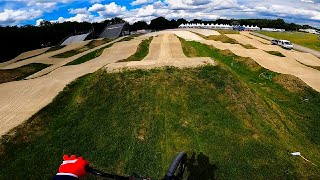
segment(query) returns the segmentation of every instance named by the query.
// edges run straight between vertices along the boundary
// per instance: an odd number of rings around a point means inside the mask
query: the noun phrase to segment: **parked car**
[[[274,40],[271,40],[272,45],[278,45],[278,40],[276,39],[272,39]]]
[[[279,40],[278,42],[278,46],[279,45],[284,48],[287,49],[291,50],[292,48],[293,50],[293,45],[290,41],[286,40]]]

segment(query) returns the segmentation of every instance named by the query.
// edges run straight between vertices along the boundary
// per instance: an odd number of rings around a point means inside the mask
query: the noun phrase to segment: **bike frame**
[[[180,152],[175,158],[168,171],[164,178],[164,180],[181,180],[183,179],[183,175],[186,167],[187,158],[187,154],[184,152]],[[133,180],[137,179],[142,180],[148,180],[140,177],[129,176],[131,177],[120,176],[103,172],[95,169],[89,166],[88,166],[85,168],[87,172],[88,172],[95,175],[106,178],[118,180]],[[178,173],[177,175],[174,173]]]

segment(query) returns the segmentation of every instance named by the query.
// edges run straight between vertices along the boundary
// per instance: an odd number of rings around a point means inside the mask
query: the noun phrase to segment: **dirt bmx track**
[[[0,136],[4,135],[13,128],[19,125],[29,118],[52,101],[55,96],[68,84],[77,78],[86,74],[94,72],[105,65],[123,59],[127,58],[136,52],[137,48],[141,41],[141,37],[140,39],[132,40],[128,42],[121,42],[114,44],[111,48],[105,49],[103,53],[100,57],[79,65],[61,67],[44,76],[34,79],[5,83],[0,85]]]
[[[239,43],[244,44],[251,44],[258,49],[247,49],[238,44],[223,43],[219,41],[210,40],[206,40],[195,34],[190,35],[190,31],[180,30],[179,33],[174,33],[177,31],[170,31],[176,35],[189,40],[197,41],[204,44],[211,45],[219,49],[224,50],[230,50],[235,54],[239,56],[252,58],[256,62],[263,67],[272,71],[284,74],[289,74],[295,76],[299,78],[311,87],[320,93],[320,71],[299,63],[300,62],[307,64],[307,65],[320,66],[320,59],[316,57],[311,54],[285,50],[277,46],[267,45],[261,42],[263,39],[253,36],[248,36],[241,34],[228,34],[229,37],[236,39]],[[265,51],[278,51],[282,53],[288,57],[279,57],[268,53]],[[206,35],[199,31],[197,31],[201,34]]]
[[[179,40],[173,34],[188,40],[192,40],[207,44],[223,50],[228,49],[237,55],[245,57],[250,57],[262,66],[272,71],[280,73],[293,75],[299,78],[316,90],[320,92],[320,71],[311,68],[304,65],[299,62],[309,65],[319,66],[319,59],[309,54],[293,51],[289,52],[278,47],[265,44],[254,37],[247,36],[247,34],[235,35],[227,35],[235,39],[240,43],[245,44],[251,44],[259,49],[247,49],[238,44],[223,43],[219,41],[205,40],[199,36],[189,31],[183,30],[172,30],[153,33],[137,38],[133,40],[116,43],[110,48],[104,50],[103,54],[99,57],[79,65],[67,66],[62,66],[73,59],[60,59],[63,63],[55,63],[55,68],[47,70],[45,74],[33,76],[34,79],[5,83],[0,85],[0,136],[5,134],[15,127],[19,125],[29,118],[52,101],[55,96],[68,84],[77,78],[86,74],[91,73],[107,65],[108,71],[116,70],[127,67],[132,68],[142,68],[146,69],[170,65],[172,66],[183,67],[195,66],[209,63],[214,65],[214,61],[209,58],[187,58],[183,53]],[[139,62],[132,62],[116,63],[117,61],[126,59],[135,53],[142,40],[148,38],[148,36],[156,36],[150,45],[150,52],[146,58]],[[60,50],[48,53],[32,58],[14,63],[3,68],[8,69],[19,67],[30,63],[47,61],[53,55],[73,49],[84,46],[84,44],[79,45],[68,46]],[[265,52],[266,50],[282,52],[287,57],[278,57]],[[205,35],[215,33],[210,30],[192,31]]]
[[[108,72],[119,71],[123,69],[149,69],[167,66],[172,66],[180,68],[191,67],[195,67],[208,64],[215,65],[215,62],[210,58],[190,58],[186,57],[182,49],[181,42],[174,34],[170,34],[166,33],[167,34],[160,34],[156,37],[154,37],[150,45],[149,50],[149,54],[141,61],[125,62],[108,64],[107,68]]]

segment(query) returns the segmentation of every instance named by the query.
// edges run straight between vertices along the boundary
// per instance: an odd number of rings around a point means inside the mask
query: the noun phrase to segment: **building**
[[[202,23],[203,24],[198,23],[196,24],[192,24],[186,23],[188,24],[182,24],[178,27],[181,28],[198,28],[215,29],[227,29],[225,30],[238,29],[244,30],[255,31],[259,30],[261,29],[257,26],[233,26],[226,24],[206,24],[206,25]],[[239,28],[240,27],[242,28]]]
[[[320,34],[317,30],[313,29],[299,29],[299,31],[300,31],[313,34]]]
[[[275,32],[285,32],[285,29],[281,29],[271,28],[263,28],[260,30],[264,31]]]
[[[103,31],[100,36],[102,38],[114,39],[123,36],[130,35],[130,31],[129,24],[125,23],[121,23],[119,24],[115,24],[107,26]]]
[[[92,38],[90,37],[92,36],[90,36],[92,32],[89,32],[89,33],[77,35],[70,36],[68,37],[64,40],[63,41],[61,44],[62,45],[68,45],[79,42],[84,41]]]

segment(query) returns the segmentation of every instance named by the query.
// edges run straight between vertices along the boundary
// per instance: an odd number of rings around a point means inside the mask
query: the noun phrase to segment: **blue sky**
[[[159,16],[163,16],[169,19],[173,19],[184,18],[188,20],[197,19],[211,20],[219,18],[233,18],[237,19],[244,18],[267,18],[271,19],[282,18],[286,21],[301,24],[308,24],[320,28],[320,0],[270,0],[266,1],[258,0],[115,0],[25,0],[0,0],[0,25],[4,26],[9,25],[21,25],[30,24],[35,25],[44,19],[54,22],[76,21],[80,22],[84,21],[97,22],[117,16],[123,18],[131,23],[141,20],[148,21]]]

